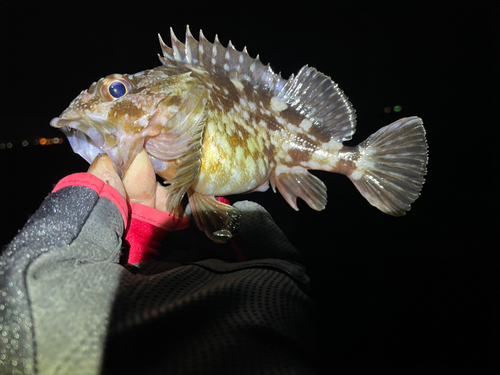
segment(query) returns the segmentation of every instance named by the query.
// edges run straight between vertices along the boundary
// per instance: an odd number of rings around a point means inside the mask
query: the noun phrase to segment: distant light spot
[[[397,105],[393,107],[393,111],[396,112],[400,112],[402,109],[403,108],[399,105]]]

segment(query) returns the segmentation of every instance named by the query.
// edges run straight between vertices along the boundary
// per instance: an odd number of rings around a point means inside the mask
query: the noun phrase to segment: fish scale
[[[401,119],[383,128],[356,147],[343,146],[343,142],[351,139],[356,127],[355,111],[345,94],[331,78],[308,66],[286,79],[248,54],[246,47],[240,52],[229,42],[226,49],[217,38],[211,44],[200,31],[198,42],[187,27],[184,45],[171,30],[171,48],[160,38],[162,66],[134,74],[116,74],[103,78],[81,93],[59,117],[52,120],[51,125],[62,129],[66,134],[74,151],[81,155],[90,163],[101,152],[107,152],[120,175],[124,173],[137,153],[144,149],[149,155],[156,173],[168,183],[167,211],[178,215],[183,196],[187,194],[193,215],[199,228],[216,242],[225,242],[236,232],[239,215],[237,209],[216,200],[216,196],[267,190],[270,185],[281,194],[294,209],[298,210],[296,198],[302,198],[313,210],[325,209],[327,198],[326,185],[308,170],[322,170],[346,175],[370,203],[384,212],[396,216],[403,215],[418,196],[423,185],[427,162],[427,145],[422,121],[418,116]],[[110,95],[110,84],[119,88],[120,95]]]

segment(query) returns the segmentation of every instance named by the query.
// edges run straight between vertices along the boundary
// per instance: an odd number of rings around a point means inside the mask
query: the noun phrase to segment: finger
[[[94,160],[88,169],[88,173],[92,174],[100,179],[114,188],[126,199],[126,193],[122,181],[118,175],[115,169],[111,160],[107,154],[99,154]]]
[[[138,154],[137,154],[129,168],[125,173],[123,178],[123,182],[128,198],[129,202],[138,203],[155,208],[156,184],[156,178],[154,170],[148,155],[144,149]]]

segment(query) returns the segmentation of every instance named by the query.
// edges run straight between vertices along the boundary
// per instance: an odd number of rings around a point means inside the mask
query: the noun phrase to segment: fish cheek
[[[130,101],[119,101],[121,102],[116,102],[109,114],[110,119],[114,118],[117,122],[121,124],[124,130],[127,132],[137,133],[141,131],[145,127],[134,124],[136,123],[134,122],[146,114],[146,112],[138,107],[137,104]]]

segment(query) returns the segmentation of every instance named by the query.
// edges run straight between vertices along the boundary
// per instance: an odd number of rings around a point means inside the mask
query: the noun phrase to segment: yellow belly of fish
[[[205,134],[202,152],[202,164],[200,169],[200,173],[193,187],[196,192],[206,195],[228,195],[248,192],[253,190],[265,183],[269,179],[271,168],[269,158],[265,155],[263,150],[259,146],[257,136],[248,136],[245,140],[241,139],[236,136],[232,137],[212,131],[208,128]]]

